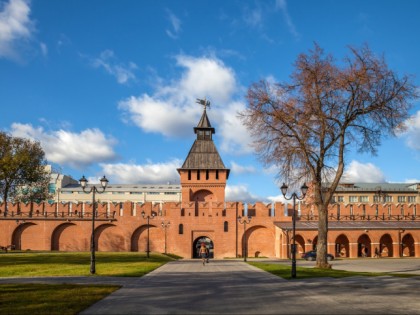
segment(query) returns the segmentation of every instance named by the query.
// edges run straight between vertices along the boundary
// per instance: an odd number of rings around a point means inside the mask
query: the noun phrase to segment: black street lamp
[[[242,217],[238,216],[238,221],[239,223],[244,225],[243,243],[242,245],[243,251],[244,262],[248,261],[247,260],[247,249],[246,230],[246,224],[249,224],[251,220],[251,216],[246,217]]]
[[[84,193],[93,193],[92,204],[92,221],[91,244],[91,257],[90,272],[91,274],[95,274],[96,270],[95,245],[95,223],[96,209],[96,205],[95,194],[98,193],[100,194],[104,192],[107,186],[108,182],[107,178],[104,175],[103,177],[100,181],[102,189],[102,191],[99,191],[96,186],[92,186],[89,190],[86,190],[88,181],[85,177],[84,174],[81,179],[79,181]]]
[[[287,199],[286,195],[288,188],[288,187],[284,182],[281,187],[281,191],[283,195],[286,200],[293,200],[292,226],[292,237],[293,239],[291,253],[292,251],[292,267],[291,276],[292,278],[296,278],[296,244],[295,240],[296,220],[296,210],[295,212],[296,199],[299,200],[303,200],[308,190],[308,188],[305,183],[302,185],[301,190],[302,195],[299,198],[296,193],[292,193],[292,195],[288,198]]]
[[[150,254],[150,244],[149,229],[150,225],[149,224],[150,219],[153,219],[155,217],[155,213],[153,211],[150,217],[148,214],[147,217],[144,211],[142,211],[142,217],[147,219],[147,248],[146,252],[147,254],[147,258],[149,258]]]
[[[165,255],[166,253],[166,230],[171,224],[171,222],[167,221],[169,222],[162,221],[162,227],[165,231]]]

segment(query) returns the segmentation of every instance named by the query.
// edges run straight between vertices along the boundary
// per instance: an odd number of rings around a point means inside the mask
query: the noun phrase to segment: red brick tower
[[[212,136],[216,131],[211,125],[206,112],[206,107],[211,104],[205,100],[198,100],[198,103],[204,105],[204,111],[198,125],[194,128],[194,132],[197,136],[181,168],[178,169],[180,176],[181,189],[183,202],[200,201],[210,201],[225,202],[225,189],[230,170],[226,168],[221,158],[213,141]]]

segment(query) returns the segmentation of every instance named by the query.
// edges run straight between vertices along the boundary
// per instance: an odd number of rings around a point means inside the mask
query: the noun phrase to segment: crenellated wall
[[[136,203],[127,201],[123,203],[100,203],[96,204],[95,235],[97,251],[147,251],[147,231],[149,227],[149,245],[151,251],[172,253],[188,258],[195,257],[195,243],[202,237],[208,237],[213,243],[214,258],[243,257],[245,245],[249,257],[270,257],[289,258],[290,254],[292,211],[291,206],[280,203],[270,204],[259,203],[246,205],[238,202]],[[92,228],[92,203],[54,203],[6,204],[0,206],[0,246],[14,245],[16,249],[33,250],[89,251]],[[359,204],[345,205],[341,204],[338,211],[338,205],[331,205],[329,212],[331,230],[329,234],[329,252],[346,257],[360,257],[360,246],[368,247],[371,253],[378,246],[388,257],[419,256],[420,233],[418,228],[402,229],[397,224],[393,230],[362,228],[350,230],[333,229],[334,224],[357,224],[362,227],[366,225],[402,222],[409,224],[420,224],[420,219],[417,213],[418,204]],[[310,250],[316,245],[317,227],[317,210],[303,204],[296,207],[296,217],[297,221],[296,240],[299,252]],[[248,215],[252,219],[248,222],[238,221],[238,217],[244,218]],[[162,227],[162,223],[169,224],[167,228]]]

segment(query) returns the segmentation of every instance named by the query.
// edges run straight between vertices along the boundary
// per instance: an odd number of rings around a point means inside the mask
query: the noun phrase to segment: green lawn
[[[29,314],[33,315],[38,314],[76,314],[108,295],[119,288],[118,286],[82,285],[59,284],[61,285],[39,284],[0,284],[0,314]]]
[[[0,284],[0,314],[76,314],[119,288],[118,286],[83,285],[58,284],[54,285],[46,284]],[[26,277],[49,276],[90,276],[90,252],[19,252],[0,253],[0,277]],[[140,277],[150,272],[168,262],[180,258],[174,255],[165,255],[152,253],[148,259],[145,253],[131,252],[120,252],[116,253],[106,252],[96,252],[96,276],[124,276]]]
[[[90,276],[90,252],[10,252],[0,254],[0,277],[17,277],[54,276]],[[171,256],[154,253],[150,253],[150,258],[146,258],[145,253],[131,252],[96,252],[96,276],[131,276],[135,277],[142,276],[166,263],[175,259]]]
[[[297,279],[313,278],[326,277],[338,278],[360,276],[387,276],[410,277],[417,276],[419,275],[399,274],[380,273],[364,272],[355,272],[339,270],[329,269],[308,268],[302,267],[297,267],[296,269]],[[267,263],[259,262],[248,262],[249,264],[276,275],[285,279],[291,279],[291,266],[280,264]]]

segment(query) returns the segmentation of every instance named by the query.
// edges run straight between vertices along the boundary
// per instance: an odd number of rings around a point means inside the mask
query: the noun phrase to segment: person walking
[[[208,250],[205,244],[206,243],[201,243],[201,246],[199,250],[199,253],[202,259],[203,265],[205,265],[207,257],[208,257]]]

